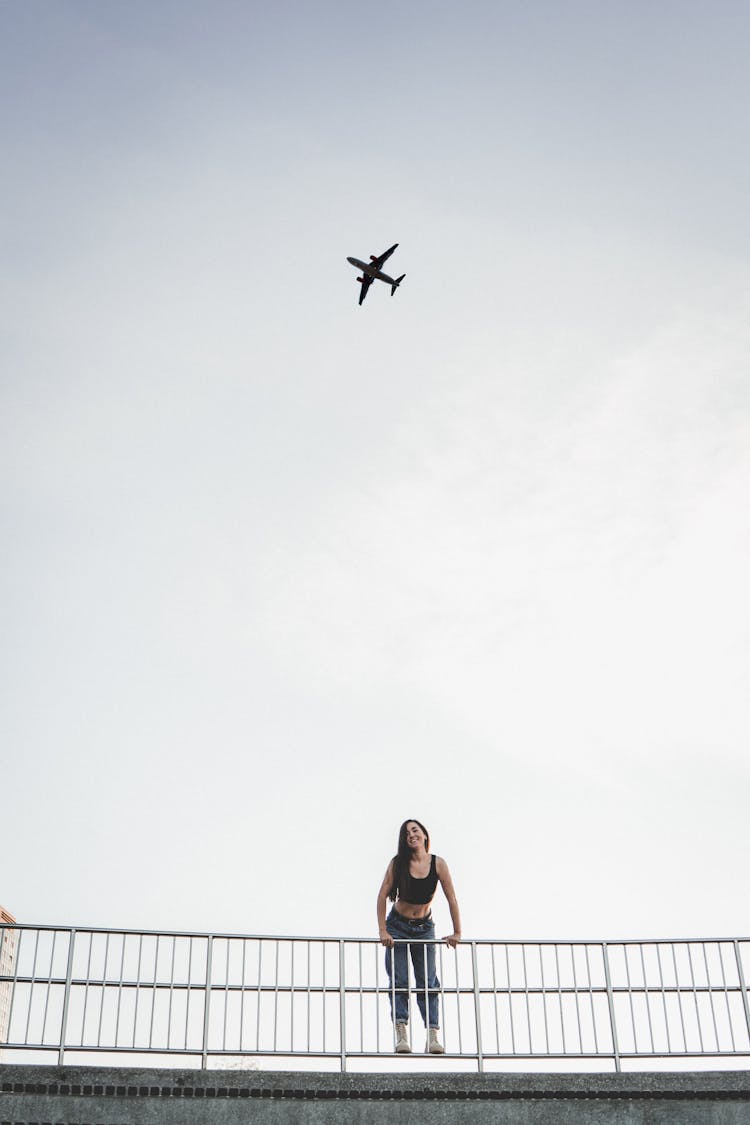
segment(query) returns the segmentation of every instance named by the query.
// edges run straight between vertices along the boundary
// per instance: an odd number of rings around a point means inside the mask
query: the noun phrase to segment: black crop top
[[[438,879],[436,868],[436,857],[433,853],[428,875],[423,878],[414,878],[408,870],[402,875],[399,890],[399,898],[408,903],[419,905],[425,905],[431,902],[436,890]]]

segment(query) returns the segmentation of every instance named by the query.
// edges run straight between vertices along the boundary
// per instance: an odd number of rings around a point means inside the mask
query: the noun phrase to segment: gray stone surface
[[[0,1125],[278,1125],[363,1125],[378,1121],[393,1125],[598,1125],[750,1125],[750,1072],[529,1075],[371,1074],[326,1074],[79,1067],[21,1066],[0,1064]]]

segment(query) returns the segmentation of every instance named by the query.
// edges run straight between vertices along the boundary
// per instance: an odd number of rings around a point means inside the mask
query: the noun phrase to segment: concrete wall
[[[0,1065],[0,1125],[370,1125],[377,1121],[389,1125],[633,1125],[750,1125],[750,1072],[610,1075],[465,1075],[399,1074],[357,1075],[74,1067],[22,1066]]]
[[[15,918],[4,907],[0,906],[0,976],[14,976],[14,964],[18,935],[18,931],[13,928]],[[0,984],[0,1044],[6,1041],[9,1024],[13,984],[7,982]],[[3,1052],[0,1048],[0,1063],[5,1059]]]

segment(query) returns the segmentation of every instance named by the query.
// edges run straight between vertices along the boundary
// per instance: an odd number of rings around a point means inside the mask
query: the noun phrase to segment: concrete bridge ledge
[[[750,1071],[610,1074],[445,1074],[417,1073],[359,1074],[36,1066],[0,1064],[0,1125],[27,1125],[47,1123],[70,1125],[278,1125],[284,1122],[315,1125],[362,1125],[380,1120],[386,1125],[459,1125],[512,1125],[677,1125],[748,1125],[750,1121]]]

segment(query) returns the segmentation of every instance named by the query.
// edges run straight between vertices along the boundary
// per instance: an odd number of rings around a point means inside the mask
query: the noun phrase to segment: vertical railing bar
[[[52,980],[54,964],[54,958],[58,932],[56,929],[53,933],[52,945],[50,955],[48,979],[46,992],[41,1037],[39,1042],[43,1044],[45,1040],[48,1009]],[[0,933],[0,949],[2,936]]]
[[[714,991],[711,979],[706,950],[706,941],[701,942],[703,952],[703,956],[706,973],[706,977],[708,988],[708,992],[715,1038],[716,1050],[720,1051],[719,1041],[719,1037],[714,1004]]]
[[[444,948],[442,943],[436,945],[436,968],[439,978],[439,989],[438,998],[442,1020],[445,1021],[446,1006],[445,1003],[445,973]],[[447,1045],[445,1041],[447,1030],[443,1021],[444,1045],[447,1051]]]
[[[471,944],[472,970],[473,974],[474,997],[478,1072],[483,1074],[484,1068],[483,1047],[482,1034],[478,969],[476,950],[476,942],[472,939]]]
[[[411,964],[413,945],[407,941],[402,943],[404,949],[406,954],[406,962],[407,984],[406,990],[407,994],[407,1010],[409,1017],[408,1027],[411,1051],[414,1047],[414,1040],[413,1021],[411,1020],[412,1006],[412,992],[411,983],[412,977],[409,970],[410,962]]]
[[[58,1056],[58,1066],[64,1065],[64,1058],[67,1030],[67,1024],[71,986],[73,964],[74,958],[74,948],[76,936],[76,930],[73,928],[69,930],[69,943],[66,973],[66,977],[61,1024],[60,1040]]]
[[[544,972],[542,950],[542,946],[540,943],[538,947],[539,955],[541,990],[541,995],[543,1010],[544,1029],[545,1037],[545,1053],[549,1056],[549,1034],[547,1008],[547,994],[544,976]]]
[[[273,1051],[276,1052],[277,1048],[278,1007],[279,987],[279,941],[278,938],[275,942],[274,986],[274,1015],[273,1038]]]
[[[606,987],[608,1000],[615,1067],[618,1074],[621,1070],[619,1051],[617,1029],[615,1019],[614,1001],[610,975],[609,960],[607,943],[603,942],[601,948],[602,948]]]
[[[360,1048],[360,1052],[364,1052],[364,1021],[363,998],[363,972],[362,949],[362,944],[360,941],[357,946],[358,952],[359,986],[359,998]]]
[[[339,941],[339,1012],[340,1054],[340,1064],[342,1073],[346,1072],[346,1016],[345,993],[345,953],[344,942],[341,938]]]
[[[390,978],[391,1002],[392,1026],[392,1049],[395,1044],[396,1026],[396,991],[395,987],[396,967],[396,954],[397,946],[395,943],[390,949],[390,957],[391,971]],[[388,957],[388,949],[386,952],[386,960]]]
[[[460,1000],[460,982],[458,949],[454,946],[453,953],[454,951],[455,973],[456,989],[455,993],[456,999],[458,1030],[459,1050],[459,1054],[463,1055],[463,1047],[462,1026]]]
[[[644,992],[651,1048],[651,1053],[655,1053],[655,1047],[650,1007],[650,995],[648,985],[644,954],[643,949],[643,943],[640,943],[640,953],[643,981]]]
[[[526,958],[526,951],[525,942],[521,945],[525,1001],[527,1016],[527,1031],[529,1047],[529,1053],[534,1055],[532,1032],[532,1023],[530,1015],[530,1004],[528,986],[528,976]]]
[[[508,989],[509,1014],[511,1037],[511,1042],[512,1054],[516,1055],[513,1003],[513,995],[511,983],[511,975],[509,957],[509,946],[506,941],[505,946],[506,969],[507,973]]]
[[[29,1034],[30,1022],[35,992],[36,971],[40,934],[41,930],[35,930],[35,940],[32,964],[31,981],[29,987],[29,999],[24,1038],[24,1042],[28,1045],[29,1039]]]
[[[185,1023],[184,1045],[184,1049],[187,1050],[189,1027],[189,1011],[192,993],[192,962],[194,935],[189,936],[188,949],[187,983],[186,1000]]]
[[[373,945],[374,958],[375,986],[375,1025],[376,1035],[375,1039],[376,1047],[376,1052],[380,1054],[381,1046],[380,1023],[380,976],[379,967],[380,963],[379,956],[379,946],[376,944]]]
[[[593,987],[591,977],[591,970],[589,952],[589,945],[585,943],[584,948],[588,982],[588,986],[590,1006],[594,1039],[595,1054],[600,1055],[598,1039],[597,1023],[593,997]]]
[[[327,948],[328,943],[322,941],[322,998],[323,1002],[322,1023],[323,1041],[322,1045],[324,1053],[326,1052],[326,1021],[327,999],[326,974]]]
[[[294,1024],[295,972],[294,968],[295,954],[295,941],[290,942],[290,1049],[294,1052]]]
[[[663,970],[661,960],[661,943],[656,943],[657,960],[662,996],[668,1052],[671,1053],[671,1046],[670,1023],[669,1015],[666,1002],[666,995]]]
[[[629,967],[629,955],[628,957],[629,946],[623,941],[622,948],[625,967],[626,982],[631,1019],[631,1024],[633,1039],[633,1049],[637,1054],[639,1049],[638,1044],[638,1036],[635,1019],[633,997]]]
[[[214,935],[210,933],[207,937],[206,962],[206,972],[203,1027],[201,1061],[201,1069],[207,1069],[208,1055],[208,1044],[211,994],[212,990],[212,964]]]
[[[705,1053],[702,1031],[702,1023],[698,1003],[694,969],[693,965],[692,954],[689,941],[686,944],[694,1001],[699,1042],[701,1053]]]
[[[680,984],[679,972],[677,967],[675,947],[675,942],[671,943],[673,965],[675,976],[675,983],[677,999],[683,1038],[683,1050],[687,1053],[687,1042],[682,1003],[682,992]]]
[[[225,968],[224,1001],[224,1005],[222,1027],[222,1051],[226,1051],[226,1039],[229,999],[230,954],[231,940],[226,937],[225,942],[226,947]]]
[[[99,1018],[97,1032],[97,1046],[101,1047],[101,1029],[102,1025],[104,1004],[107,987],[107,976],[109,951],[110,933],[107,931],[105,943],[103,979],[101,993]]]
[[[239,1052],[243,1053],[244,1025],[244,1011],[246,995],[246,961],[247,939],[243,937],[242,942],[241,984],[240,1006],[239,1045]]]
[[[258,959],[257,982],[256,1030],[256,1039],[255,1048],[257,1052],[261,1049],[259,1045],[262,990],[262,957],[263,941],[260,937],[258,940]]]
[[[429,1044],[429,1013],[430,1009],[429,1000],[429,979],[428,964],[427,943],[423,941],[422,948],[423,974],[424,988],[425,1024],[427,1040],[427,1044]]]
[[[556,975],[557,977],[558,1001],[558,1006],[560,1018],[561,1034],[563,1054],[567,1054],[565,1027],[563,1008],[562,992],[560,968],[559,955],[559,947],[556,942],[554,947]]]
[[[748,1000],[748,994],[743,971],[741,953],[739,941],[735,938],[734,943],[735,954],[738,976],[746,1023],[748,1038],[750,1041],[750,1004]]]
[[[157,991],[157,981],[161,934],[156,935],[153,980],[151,992],[151,1008],[149,1028],[149,1038],[148,1042],[149,1050],[152,1050],[153,1040],[153,1029]]]
[[[176,935],[172,935],[172,948],[170,968],[170,977],[167,1022],[166,1049],[169,1050],[171,1045],[172,1029],[172,1017],[175,970],[176,942],[177,940]]]
[[[122,936],[120,965],[119,976],[118,993],[116,1009],[116,1017],[114,1043],[115,1047],[119,1047],[119,1029],[122,995],[124,979],[124,964],[127,935],[123,933]]]
[[[675,971],[675,991],[677,995],[677,1009],[679,1012],[679,1019],[681,1028],[683,1028],[683,1049],[687,1054],[687,1033],[685,1029],[685,1015],[683,1009],[683,992],[679,980],[679,971],[677,965],[677,955],[675,951],[675,942],[671,942],[672,960],[672,965]]]
[[[493,992],[494,1012],[496,1035],[496,1053],[500,1054],[499,1020],[496,970],[495,955],[495,945],[494,941],[490,947],[492,972]]]
[[[312,942],[307,938],[306,943],[307,977],[306,1023],[306,1050],[310,1052],[310,1038],[311,1016],[310,1010],[311,1006],[311,948]]]
[[[138,1009],[140,994],[141,971],[143,944],[143,934],[139,934],[138,959],[136,973],[136,981],[135,1000],[133,1020],[133,1033],[131,1047],[135,1048],[138,1014]]]
[[[575,946],[571,944],[571,962],[573,975],[574,993],[574,998],[576,1018],[579,1042],[579,1054],[583,1053],[582,1031],[580,1013],[580,1005],[578,989],[575,950]]]
[[[86,1023],[87,1006],[90,978],[91,961],[93,949],[93,944],[94,934],[88,931],[88,937],[89,941],[85,983],[83,1012],[81,1026],[81,1041],[80,1045],[83,1046],[85,1037]]]
[[[732,1015],[729,1000],[729,995],[723,958],[723,942],[718,942],[719,961],[721,972],[724,996],[732,1051],[736,1052],[736,1045],[734,1035]]]

